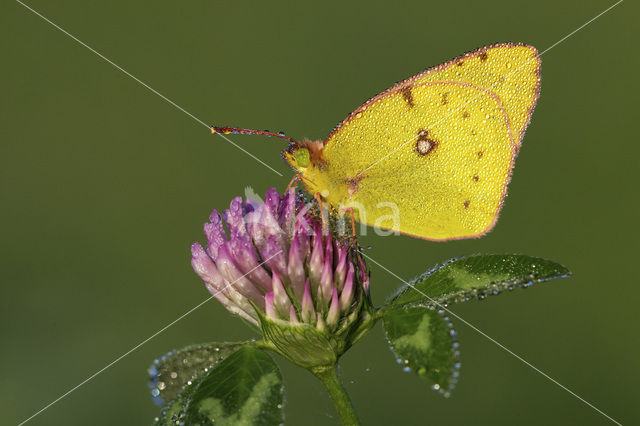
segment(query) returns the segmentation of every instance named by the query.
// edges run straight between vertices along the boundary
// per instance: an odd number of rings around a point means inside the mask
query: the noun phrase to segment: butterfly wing
[[[324,191],[326,200],[335,207],[352,205],[359,220],[370,225],[398,231],[427,239],[442,240],[479,236],[492,229],[502,204],[515,156],[539,94],[540,59],[534,47],[518,44],[499,44],[479,49],[405,80],[368,101],[334,129],[325,142],[323,154],[326,164],[323,169],[309,170],[305,173],[312,193]],[[386,213],[380,213],[380,204],[390,206]],[[399,215],[399,221],[388,221]]]
[[[497,44],[476,50],[446,63],[423,72],[405,81],[411,84],[439,81],[455,81],[469,83],[492,92],[499,98],[509,118],[510,124],[519,146],[539,95],[540,89],[540,60],[537,50],[532,46],[520,44]]]
[[[415,84],[408,87],[400,87],[361,109],[335,132],[324,147],[323,156],[326,162],[324,168],[309,170],[306,176],[335,208],[352,207],[359,222],[432,240],[444,240],[476,236],[490,230],[502,203],[516,151],[506,112],[495,94],[467,83],[437,82]]]
[[[537,50],[532,46],[513,43],[504,43],[484,47],[468,53],[445,63],[426,70],[414,76],[402,81],[371,99],[362,106],[336,127],[324,143],[329,143],[335,133],[361,110],[403,87],[409,87],[417,84],[437,81],[448,82],[460,82],[467,83],[494,93],[499,99],[509,118],[510,123],[518,148],[521,141],[540,93],[540,60]]]

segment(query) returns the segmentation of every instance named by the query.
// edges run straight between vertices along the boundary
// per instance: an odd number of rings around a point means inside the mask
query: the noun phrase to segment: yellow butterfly
[[[540,59],[535,47],[521,44],[497,44],[476,50],[400,82],[364,103],[335,128],[325,141],[294,140],[279,134],[227,127],[212,127],[212,133],[264,134],[282,137],[292,142],[283,152],[284,158],[300,176],[307,190],[336,209],[351,208],[355,219],[366,224],[430,240],[446,240],[477,237],[485,234],[494,226],[505,196],[513,165],[540,91]]]

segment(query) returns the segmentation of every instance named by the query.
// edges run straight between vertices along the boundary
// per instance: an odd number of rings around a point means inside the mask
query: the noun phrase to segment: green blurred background
[[[0,263],[2,282],[0,301],[0,409],[3,424],[17,424],[208,297],[208,293],[189,265],[189,244],[204,240],[201,227],[212,208],[223,208],[248,185],[261,194],[271,185],[283,190],[292,174],[280,159],[281,144],[272,138],[232,136],[233,140],[283,174],[279,177],[17,3],[3,3],[0,19],[2,113],[0,119]],[[450,257],[473,253],[524,253],[557,260],[573,269],[575,277],[453,307],[455,312],[624,425],[640,421],[636,384],[640,380],[637,264],[638,211],[638,57],[637,6],[628,0],[543,55],[542,94],[516,166],[508,200],[495,230],[483,239],[435,243],[404,237],[365,237],[369,255],[407,279]],[[30,0],[29,5],[207,123],[286,131],[292,137],[322,138],[358,104],[401,79],[480,46],[497,42],[526,42],[545,49],[614,3],[610,1],[356,2],[103,2]],[[401,373],[378,328],[344,357],[341,372],[364,425],[437,424],[466,425],[611,424],[607,419],[463,324],[458,324],[463,362],[459,386],[447,401],[412,374]],[[249,338],[252,332],[212,301],[174,325],[32,420],[30,425],[148,424],[159,411],[150,401],[145,371],[154,357],[191,343]],[[279,360],[287,382],[287,424],[330,425],[339,423],[328,397],[309,373]],[[381,303],[401,282],[372,265],[373,298]]]

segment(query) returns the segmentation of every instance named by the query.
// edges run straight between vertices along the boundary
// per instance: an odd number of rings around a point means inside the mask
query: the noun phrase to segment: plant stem
[[[337,375],[336,369],[336,365],[331,366],[315,367],[310,370],[324,385],[330,396],[342,421],[343,425],[348,426],[358,425],[360,424],[357,418],[354,408],[348,395],[341,383]]]

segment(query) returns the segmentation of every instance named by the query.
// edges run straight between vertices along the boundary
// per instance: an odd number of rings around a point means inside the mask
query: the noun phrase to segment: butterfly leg
[[[287,187],[285,191],[286,192],[293,186],[295,187],[297,182],[302,182],[302,176],[299,174],[295,174],[294,176],[287,186]]]
[[[349,213],[350,217],[350,222],[351,226],[352,236],[355,240],[356,236],[356,232],[355,223],[354,212],[352,207],[348,207],[340,209],[344,212],[345,212]]]
[[[328,221],[325,215],[324,203],[323,201],[320,193],[316,193],[315,195],[315,199],[319,210],[322,223],[322,231],[323,235],[328,235],[329,233],[329,228]]]
[[[341,208],[341,212],[348,212],[350,215],[350,219],[352,234],[351,238],[353,239],[355,250],[357,261],[362,271],[366,271],[366,266],[362,257],[361,252],[361,247],[357,245],[357,237],[356,233],[355,222],[354,211],[352,207]]]

